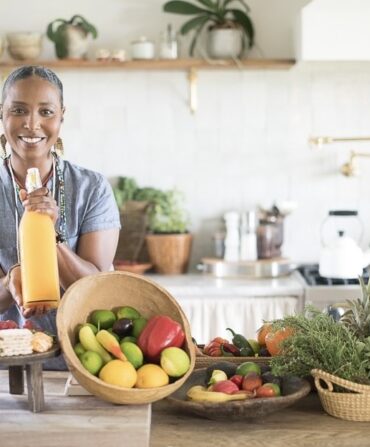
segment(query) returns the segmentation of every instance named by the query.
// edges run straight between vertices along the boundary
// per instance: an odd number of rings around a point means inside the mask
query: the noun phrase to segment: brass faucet
[[[338,137],[320,136],[318,137],[311,137],[309,140],[309,145],[320,148],[326,144],[330,144],[338,142],[354,142],[370,141],[370,136],[358,137]],[[359,171],[355,163],[355,158],[362,157],[370,158],[370,152],[358,152],[352,150],[350,153],[350,158],[348,162],[344,163],[341,167],[340,172],[344,175],[348,177],[352,177],[358,175]]]

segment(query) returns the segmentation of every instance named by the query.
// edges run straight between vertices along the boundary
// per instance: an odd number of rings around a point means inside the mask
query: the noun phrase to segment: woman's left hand
[[[59,208],[56,202],[51,195],[50,191],[46,187],[42,187],[28,194],[24,189],[20,189],[19,195],[25,210],[29,211],[33,211],[49,215],[52,219],[54,226],[59,216]]]

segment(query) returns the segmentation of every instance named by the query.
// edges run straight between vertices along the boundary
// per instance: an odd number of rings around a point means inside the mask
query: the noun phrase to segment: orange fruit
[[[261,327],[257,332],[257,340],[260,346],[265,346],[266,344],[265,339],[268,333],[271,331],[272,325],[271,323],[264,323]]]
[[[131,388],[135,385],[137,378],[137,374],[135,369],[133,365],[128,361],[124,361],[117,359],[110,361],[103,366],[99,373],[99,378],[105,382],[116,386],[123,387]]]
[[[266,335],[265,339],[266,347],[269,352],[272,356],[276,356],[281,354],[281,345],[282,341],[288,338],[293,334],[293,330],[290,327],[286,328],[280,329],[274,332],[271,331]]]
[[[137,371],[137,380],[135,386],[137,388],[149,388],[160,387],[169,384],[169,377],[167,373],[159,366],[155,364],[149,364],[149,363],[140,367]]]

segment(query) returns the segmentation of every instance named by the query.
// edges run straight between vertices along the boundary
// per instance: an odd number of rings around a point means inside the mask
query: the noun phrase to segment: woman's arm
[[[79,237],[76,254],[65,243],[57,245],[57,251],[60,281],[62,288],[65,289],[77,280],[85,276],[104,271],[108,271],[111,268],[116,250],[119,236],[119,229],[113,229],[90,232],[84,234]]]
[[[2,270],[0,268],[0,314],[7,310],[14,302],[13,298],[11,294],[5,285],[7,281],[7,279]]]

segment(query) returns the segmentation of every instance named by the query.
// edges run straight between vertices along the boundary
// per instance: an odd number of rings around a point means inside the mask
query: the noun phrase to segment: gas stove
[[[320,276],[318,264],[301,265],[298,269],[302,283],[305,289],[305,304],[312,304],[320,309],[323,309],[332,304],[342,303],[349,299],[350,300],[362,297],[361,296],[361,288],[358,279],[347,279],[325,278]],[[364,269],[363,276],[366,283],[368,282],[369,276],[369,271]]]

